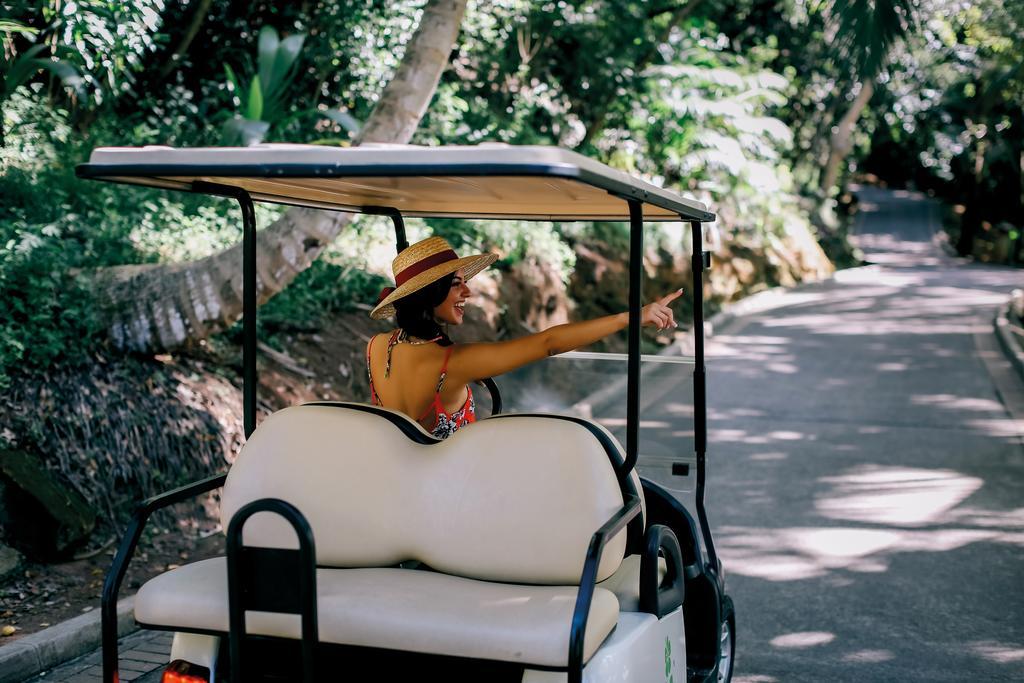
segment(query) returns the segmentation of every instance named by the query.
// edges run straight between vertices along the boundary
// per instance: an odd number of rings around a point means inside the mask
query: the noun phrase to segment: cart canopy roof
[[[716,217],[701,204],[570,151],[555,147],[495,145],[433,147],[369,144],[348,148],[313,145],[264,144],[241,148],[177,148],[154,146],[135,148],[99,148],[75,170],[80,177],[179,190],[192,191],[194,182],[199,181],[243,188],[257,201],[348,211],[378,213],[395,210],[408,217],[499,218],[534,220],[629,220],[628,199],[642,200],[645,221],[713,221]]]

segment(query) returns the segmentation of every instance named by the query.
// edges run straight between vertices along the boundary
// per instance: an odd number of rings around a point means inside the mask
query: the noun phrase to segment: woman
[[[591,344],[628,326],[628,312],[581,322],[560,325],[515,340],[453,345],[444,327],[463,323],[465,303],[472,293],[466,282],[497,259],[492,253],[459,258],[444,239],[434,236],[405,248],[392,262],[397,287],[385,289],[370,316],[377,320],[395,315],[399,327],[391,333],[376,335],[367,346],[367,363],[372,403],[408,414],[437,438],[447,438],[459,428],[475,421],[475,407],[470,382],[496,376],[544,358]],[[677,326],[669,304],[682,294],[682,288],[642,308],[642,324],[667,329]]]

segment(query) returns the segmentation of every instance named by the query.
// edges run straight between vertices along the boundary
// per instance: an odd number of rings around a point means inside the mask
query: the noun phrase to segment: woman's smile
[[[472,293],[464,278],[464,271],[460,269],[454,274],[449,294],[443,302],[434,309],[435,318],[439,321],[457,325],[462,323],[465,315],[465,305]]]

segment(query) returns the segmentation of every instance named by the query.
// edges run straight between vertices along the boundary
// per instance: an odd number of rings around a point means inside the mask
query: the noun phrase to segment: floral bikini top
[[[429,429],[430,433],[437,438],[444,439],[448,437],[464,425],[476,422],[475,405],[471,388],[467,386],[467,398],[463,405],[457,410],[449,414],[444,409],[441,399],[441,393],[447,374],[447,366],[454,347],[450,345],[446,351],[432,403],[417,421],[422,424],[433,412],[434,416],[433,427]],[[367,368],[372,404],[384,407],[375,389],[370,364],[370,354],[374,339],[371,339],[367,347]],[[387,375],[390,368],[390,351],[393,346],[398,343],[399,334],[397,330],[389,339]]]

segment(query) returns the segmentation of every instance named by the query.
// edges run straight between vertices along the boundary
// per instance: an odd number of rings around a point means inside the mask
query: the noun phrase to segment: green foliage
[[[247,87],[228,64],[223,65],[237,103],[239,113],[224,124],[223,135],[225,144],[241,143],[247,145],[255,144],[263,140],[273,126],[279,125],[288,112],[284,101],[297,70],[297,63],[305,38],[305,34],[293,34],[282,41],[274,27],[264,26],[259,32],[257,67],[250,77]]]
[[[1024,156],[1024,55],[1018,39],[1024,29],[1024,7],[1020,3],[980,2],[963,5],[937,0],[931,4],[932,17],[897,56],[900,64],[873,115],[871,139],[864,141],[864,168],[895,184],[908,184],[932,191],[954,204],[965,205],[957,243],[961,253],[970,254],[974,239],[984,234],[983,223],[1024,227],[1024,204],[1021,161]]]
[[[834,2],[832,12],[838,24],[836,42],[840,55],[849,61],[855,72],[855,78],[872,79],[882,71],[894,46],[914,28],[916,21],[914,10],[916,3],[912,0],[841,0]]]
[[[0,149],[0,301],[0,387],[6,383],[12,371],[45,372],[54,365],[78,362],[104,340],[104,331],[96,329],[94,317],[95,296],[86,286],[89,271],[107,266],[185,260],[209,255],[238,241],[237,209],[228,201],[79,180],[74,175],[74,165],[82,161],[93,144],[103,144],[122,132],[115,120],[94,125],[93,138],[83,141],[67,123],[68,116],[22,88],[10,98],[6,112],[12,124],[7,147]],[[268,223],[281,209],[259,206],[258,219]]]
[[[0,58],[0,80],[3,84],[3,89],[0,93],[0,103],[19,87],[40,71],[48,71],[61,80],[64,85],[74,88],[78,86],[80,79],[74,68],[68,64],[58,60],[46,59],[40,56],[46,49],[46,45],[34,45],[12,59]]]
[[[220,249],[237,240],[237,222],[231,202],[76,181],[71,171],[95,145],[217,145],[228,113],[238,115],[225,125],[239,135],[296,142],[347,141],[356,134],[400,60],[422,10],[423,1],[331,0],[314,3],[212,3],[194,26],[194,3],[87,1],[57,5],[17,3],[10,17],[26,28],[12,34],[21,55],[34,41],[57,46],[57,54],[80,70],[87,96],[68,97],[50,88],[43,74],[30,77],[5,110],[14,140],[0,191],[22,203],[0,217],[6,242],[39,239],[54,249],[74,238],[77,251],[65,246],[61,265],[67,272],[119,264],[191,260]],[[825,3],[743,1],[727,8],[713,3],[650,3],[637,0],[572,0],[532,3],[521,0],[491,0],[470,6],[449,68],[415,140],[422,143],[473,144],[487,140],[567,146],[713,204],[725,230],[765,241],[808,219],[794,198],[808,157],[831,123],[828,107],[838,107],[844,70],[825,37],[833,22]],[[324,260],[263,308],[261,317],[270,331],[317,324],[318,316],[347,300],[371,302],[394,249],[377,219],[360,219]],[[461,251],[494,249],[506,267],[521,259],[542,258],[555,262],[566,279],[574,266],[573,243],[588,238],[621,245],[625,232],[614,224],[558,225],[479,221],[410,221],[410,237],[443,234]],[[681,236],[669,228],[652,230],[652,244],[682,244]],[[261,225],[273,220],[279,209],[259,208]],[[58,224],[61,239],[42,234],[49,224]],[[31,201],[45,186],[48,202]],[[17,270],[12,246],[5,266]]]
[[[73,271],[82,263],[80,255],[87,240],[72,216],[61,215],[54,204],[39,202],[36,183],[41,179],[39,175],[16,168],[7,168],[0,186],[0,297],[4,302],[4,311],[0,319],[0,387],[7,387],[12,371],[48,367],[58,361],[71,360],[89,346],[97,331],[92,320],[90,294]],[[58,182],[54,192],[61,192]]]
[[[389,283],[389,278],[360,269],[351,263],[342,264],[320,259],[298,275],[291,285],[261,307],[259,314],[259,327],[269,333],[266,338],[273,339],[274,335],[289,331],[318,329],[325,317],[333,313],[355,311],[357,302],[364,304],[375,301],[380,290]]]
[[[19,53],[13,38],[18,35],[23,36],[34,36],[39,31],[13,20],[0,20],[0,99],[0,146],[4,146],[4,132],[9,124],[3,113],[5,102],[20,88],[41,72],[48,72],[58,79],[63,85],[81,95],[82,90],[81,85],[82,81],[74,67],[68,63],[55,58],[46,58],[47,45],[43,44],[33,44],[26,47],[23,52]]]
[[[649,165],[659,164],[674,181],[685,180],[692,186],[697,183],[713,186],[717,194],[725,194],[741,185],[747,185],[758,192],[766,195],[788,190],[787,169],[782,156],[792,143],[792,133],[782,121],[769,114],[786,103],[787,79],[768,71],[753,71],[719,53],[708,51],[703,54],[703,65],[668,66],[650,70],[653,81],[651,101],[654,111],[642,112],[631,133],[647,138]]]
[[[563,281],[567,281],[575,262],[575,254],[560,236],[556,227],[549,222],[456,220],[452,219],[430,219],[429,224],[431,233],[445,238],[460,253],[495,251],[499,254],[498,269],[506,269],[518,262],[529,259],[539,259],[551,263],[560,275]]]
[[[39,36],[42,41],[51,41],[63,51],[62,57],[75,65],[82,78],[82,85],[93,105],[99,105],[130,91],[135,83],[136,75],[144,68],[148,56],[156,50],[159,39],[160,13],[165,7],[165,0],[74,0],[61,3],[25,3],[15,15],[27,23],[40,27]]]
[[[69,267],[75,260],[73,253],[74,243],[68,243],[58,228],[48,227],[38,234],[8,225],[0,239],[5,241],[0,247],[0,290],[4,295],[7,309],[0,321],[0,389],[8,385],[11,371],[46,368],[59,361],[75,361],[80,349],[87,349],[98,332],[92,319],[91,294],[79,279],[69,274]]]

